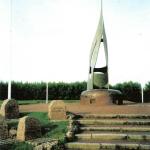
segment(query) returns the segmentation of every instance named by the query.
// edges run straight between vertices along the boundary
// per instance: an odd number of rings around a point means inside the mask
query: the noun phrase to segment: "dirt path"
[[[101,106],[88,106],[82,105],[79,103],[66,103],[67,112],[68,111],[75,113],[93,113],[110,114],[150,114],[150,103],[148,104],[137,104],[123,105],[119,105]],[[47,112],[48,110],[48,104],[32,104],[30,105],[20,105],[19,107],[21,112]]]

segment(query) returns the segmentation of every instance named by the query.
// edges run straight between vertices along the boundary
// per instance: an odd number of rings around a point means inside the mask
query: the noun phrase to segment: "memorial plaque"
[[[17,100],[11,99],[6,99],[8,100],[4,100],[1,106],[1,114],[4,118],[9,119],[14,119],[19,117],[19,107],[16,101]]]
[[[38,138],[42,137],[41,136],[41,127],[40,122],[35,118],[26,116],[22,118],[19,121],[18,127],[17,130],[17,140],[23,141],[30,140]]]
[[[56,120],[66,120],[67,118],[66,112],[66,108],[65,103],[61,100],[54,100],[49,104],[48,111],[48,115],[49,119]]]

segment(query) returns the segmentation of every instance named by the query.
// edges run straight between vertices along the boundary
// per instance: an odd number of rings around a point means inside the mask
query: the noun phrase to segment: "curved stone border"
[[[78,121],[75,120],[75,117],[77,116],[73,115],[69,115],[68,119],[69,119],[68,133],[67,131],[66,135],[65,139],[66,137],[66,141],[73,141],[75,137],[75,134],[79,132],[79,126]]]

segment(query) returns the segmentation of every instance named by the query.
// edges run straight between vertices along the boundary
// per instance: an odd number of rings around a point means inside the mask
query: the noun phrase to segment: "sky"
[[[48,81],[53,82],[65,82],[86,81],[88,77],[89,56],[92,43],[97,27],[100,15],[101,4],[100,0],[12,0],[12,12],[10,5],[10,0],[0,0],[0,81],[8,81],[11,73],[11,79],[15,81],[32,82]],[[150,0],[103,0],[103,9],[104,21],[108,45],[109,63],[109,80],[110,84],[115,84],[120,82],[131,81],[139,82],[143,84],[150,80],[150,43]],[[98,59],[98,63],[102,63],[102,59]],[[10,33],[10,29],[13,31]],[[102,54],[101,50],[99,54]]]

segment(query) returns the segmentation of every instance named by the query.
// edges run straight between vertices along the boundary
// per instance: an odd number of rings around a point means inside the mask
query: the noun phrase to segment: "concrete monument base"
[[[121,97],[121,92],[117,90],[107,89],[92,89],[94,90],[90,90],[84,91],[82,92],[80,98],[80,103],[84,105],[97,105],[101,106],[106,105],[112,105],[113,103],[115,104],[119,104],[119,105],[123,104],[123,101]]]

